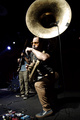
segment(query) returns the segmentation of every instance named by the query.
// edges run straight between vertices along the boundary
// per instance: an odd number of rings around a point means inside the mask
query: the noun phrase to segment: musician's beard
[[[39,47],[33,46],[32,47],[32,48],[38,50]]]
[[[35,49],[35,46],[32,46],[33,49]]]
[[[42,51],[41,47],[39,46],[32,46],[33,49],[37,50]]]

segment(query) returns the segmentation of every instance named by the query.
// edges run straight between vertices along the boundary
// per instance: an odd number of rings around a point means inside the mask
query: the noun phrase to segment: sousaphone
[[[57,36],[65,31],[68,27],[71,21],[72,15],[71,9],[68,3],[64,0],[37,0],[33,2],[28,9],[26,13],[26,23],[27,27],[32,34],[41,38],[52,38]]]

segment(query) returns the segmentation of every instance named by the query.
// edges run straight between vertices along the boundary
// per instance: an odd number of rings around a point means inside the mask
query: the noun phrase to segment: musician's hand
[[[29,66],[29,67],[33,67],[34,63],[32,61]]]
[[[27,64],[26,64],[25,68],[26,66],[26,68],[27,70],[29,65]]]
[[[31,52],[33,48],[29,47],[28,46],[25,50],[26,55],[28,51]]]

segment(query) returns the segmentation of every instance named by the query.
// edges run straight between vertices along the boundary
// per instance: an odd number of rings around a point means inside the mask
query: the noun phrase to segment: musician
[[[39,98],[40,102],[42,106],[42,110],[43,108],[42,112],[39,113],[35,115],[37,118],[42,118],[52,114],[53,113],[53,109],[52,111],[51,106],[48,98],[48,94],[47,94],[49,89],[54,82],[55,80],[54,76],[54,72],[52,68],[48,66],[50,66],[50,64],[52,65],[53,63],[51,64],[50,60],[51,57],[49,53],[48,53],[49,51],[46,52],[45,50],[46,50],[43,45],[45,44],[43,44],[43,40],[41,41],[40,42],[40,38],[36,36],[33,38],[32,45],[32,49],[31,47],[27,47],[25,51],[26,51],[27,54],[28,51],[31,52],[31,60],[34,56],[36,62],[37,59],[38,61],[39,59],[40,63],[38,67],[38,73],[37,80],[34,85]],[[51,94],[50,92],[49,94]]]
[[[21,58],[18,58],[17,60],[20,65],[19,68],[19,75],[20,89],[20,94],[15,96],[18,97],[23,97],[24,101],[25,100],[29,97],[29,91],[28,86],[29,88],[28,81],[28,72],[26,68],[26,64],[29,64],[29,59],[27,55],[25,54],[24,49],[21,53]]]

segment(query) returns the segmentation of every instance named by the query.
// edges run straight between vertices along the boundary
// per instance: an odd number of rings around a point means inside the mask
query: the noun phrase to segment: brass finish
[[[26,13],[26,25],[28,29],[29,29],[31,33],[41,38],[52,38],[57,36],[65,31],[68,27],[71,21],[72,16],[72,12],[70,7],[68,3],[64,0],[37,0],[33,2],[28,9]]]

